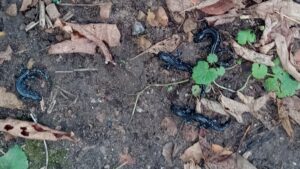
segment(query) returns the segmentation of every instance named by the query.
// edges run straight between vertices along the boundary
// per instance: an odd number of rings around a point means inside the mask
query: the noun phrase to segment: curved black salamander
[[[224,131],[228,126],[230,122],[230,120],[229,120],[223,124],[219,124],[216,120],[211,119],[208,117],[202,114],[196,113],[194,109],[186,108],[188,107],[183,107],[176,105],[172,104],[171,107],[171,111],[176,115],[186,120],[187,121],[194,121],[199,123],[199,127],[202,127],[208,129],[212,129],[218,131]]]
[[[214,28],[210,27],[208,28],[207,28],[198,32],[194,37],[193,41],[195,42],[193,43],[198,43],[202,41],[203,39],[207,37],[211,37],[212,41],[212,45],[210,53],[216,53],[218,49],[221,42],[221,38],[220,33]]]
[[[21,75],[17,78],[16,83],[16,89],[19,94],[25,99],[29,99],[35,101],[41,101],[42,97],[41,96],[38,92],[30,90],[30,89],[27,84],[26,85],[27,80],[36,78],[37,77],[44,78],[42,79],[47,80],[49,79],[48,74],[47,74],[42,70],[34,68],[35,69],[27,70],[29,69],[24,69],[21,71]]]
[[[158,55],[159,59],[166,63],[164,66],[166,69],[174,69],[182,71],[186,71],[192,73],[192,68],[193,68],[191,64],[183,62],[182,60],[175,56],[170,53],[163,52],[159,52]]]

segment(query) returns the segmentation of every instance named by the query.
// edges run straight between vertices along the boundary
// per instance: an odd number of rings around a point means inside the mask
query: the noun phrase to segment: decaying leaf
[[[4,61],[8,61],[11,60],[12,55],[13,51],[10,46],[7,46],[6,50],[2,52],[0,52],[0,63],[1,65]]]
[[[176,34],[171,37],[157,43],[152,46],[146,50],[136,56],[130,59],[132,60],[138,57],[147,53],[157,54],[161,51],[167,52],[171,52],[175,50],[179,44],[181,40],[179,35]]]
[[[227,12],[234,7],[234,4],[232,0],[219,0],[218,2],[209,6],[207,6],[201,9],[201,11],[207,14],[214,15],[219,15],[223,14]]]
[[[25,107],[25,106],[21,100],[19,100],[15,94],[9,92],[8,93],[4,87],[0,87],[0,107],[12,109],[24,109]]]
[[[175,136],[176,135],[178,130],[177,131],[177,126],[173,119],[169,117],[165,117],[162,121],[161,123],[161,127],[166,130],[166,133],[171,136]]]
[[[216,101],[212,101],[205,98],[202,98],[199,103],[198,101],[196,106],[197,108],[199,104],[200,107],[200,105],[204,107],[206,109],[210,111],[212,111],[218,113],[222,115],[228,116],[228,114],[224,109],[222,105],[218,102]]]
[[[194,18],[190,18],[186,19],[183,25],[183,29],[185,33],[191,32],[192,31],[196,29],[197,27],[197,23],[192,19]]]
[[[72,34],[74,36],[85,38],[93,42],[99,47],[105,58],[105,63],[108,64],[109,62],[115,64],[113,60],[112,56],[106,44],[111,47],[114,47],[120,45],[120,39],[121,35],[120,32],[115,24],[89,24],[83,25],[65,22],[61,21],[59,19],[55,22],[55,26],[60,28],[65,31]],[[73,50],[69,51],[72,52]]]
[[[26,121],[22,121],[8,118],[4,120],[0,120],[0,131],[5,132],[11,135],[27,139],[42,140],[56,141],[60,140],[64,140],[75,141],[73,132],[69,133],[64,132],[51,129],[45,126],[35,123]]]
[[[213,153],[218,155],[223,156],[225,155],[226,156],[233,154],[234,153],[227,148],[225,148],[217,144],[212,144],[211,147],[211,149]]]
[[[168,17],[164,8],[160,6],[157,10],[153,12],[154,11],[148,10],[147,15],[147,19],[146,19],[148,24],[154,27],[163,26],[163,27],[167,26],[169,21]]]
[[[21,11],[26,11],[31,4],[32,4],[32,0],[23,0],[22,3],[20,10]]]
[[[168,162],[169,165],[172,165],[172,158],[174,146],[175,145],[171,142],[167,143],[163,146],[162,154],[167,162]]]
[[[201,169],[199,165],[195,164],[195,162],[194,161],[190,161],[184,164],[184,169]]]
[[[97,45],[93,42],[85,38],[81,38],[79,39],[66,40],[64,41],[50,46],[50,47],[48,51],[49,54],[55,54],[72,53],[81,53],[92,54],[90,55],[96,54],[96,49]]]
[[[174,12],[180,12],[193,6],[201,2],[199,1],[201,0],[166,0],[166,3],[168,7],[169,11]]]
[[[267,54],[271,49],[275,47],[275,42],[272,42],[270,43],[260,47],[259,49],[260,53],[265,54]]]
[[[283,106],[283,101],[279,99],[277,99],[277,105],[279,118],[281,122],[282,126],[288,135],[289,137],[293,137],[294,133],[293,129],[290,122],[288,113],[285,108],[287,107]]]
[[[290,118],[291,117],[299,126],[300,124],[300,103],[299,105],[300,101],[300,98],[296,96],[291,96],[293,97],[286,97],[282,99],[282,102],[281,111],[285,113],[283,114],[288,114]]]
[[[298,81],[300,82],[300,74],[297,70],[293,65],[289,59],[290,58],[290,54],[288,50],[288,46],[286,40],[284,36],[280,34],[276,34],[275,39],[275,43],[277,47],[277,52],[281,62],[283,68],[292,76]]]
[[[231,10],[227,13],[222,15],[211,16],[205,17],[205,19],[208,23],[208,24],[213,26],[220,25],[233,22],[235,19],[236,18],[240,16],[240,14],[238,14],[237,15],[236,10]]]
[[[181,156],[180,158],[183,162],[187,162],[192,161],[196,163],[197,165],[203,157],[203,155],[200,143],[198,142],[196,142],[196,143],[187,149],[185,151]]]
[[[184,125],[181,132],[182,133],[182,137],[185,138],[183,139],[189,142],[191,142],[195,141],[198,137],[199,133],[198,135],[198,128],[196,126],[192,125]]]
[[[256,167],[237,153],[236,153],[227,158],[224,160],[219,161],[219,160],[210,161],[206,162],[206,166],[210,169],[256,169]]]
[[[237,54],[238,55],[242,57],[247,60],[257,63],[263,64],[269,66],[274,66],[274,63],[272,61],[272,56],[267,55],[260,53],[258,53],[255,51],[248,49],[245,47],[240,46],[238,43],[233,40],[232,39],[231,43],[234,50]]]

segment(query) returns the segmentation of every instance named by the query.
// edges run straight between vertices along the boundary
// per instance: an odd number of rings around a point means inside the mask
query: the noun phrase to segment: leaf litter
[[[7,46],[6,50],[1,52],[0,53],[0,63],[1,65],[4,61],[8,61],[11,60],[12,55],[13,51],[10,46]]]
[[[0,87],[0,107],[11,109],[24,109],[25,107],[24,103],[20,100],[18,98],[15,94],[7,91],[6,88],[2,87]]]

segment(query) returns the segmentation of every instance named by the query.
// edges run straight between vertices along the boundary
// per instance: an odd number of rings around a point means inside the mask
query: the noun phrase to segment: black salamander
[[[183,62],[183,61],[176,56],[175,56],[170,53],[163,52],[159,52],[158,55],[159,59],[163,61],[165,63],[164,67],[167,69],[174,69],[182,71],[186,71],[187,72],[192,73],[192,68],[193,68],[191,64]]]
[[[48,80],[49,78],[47,73],[46,73],[42,70],[35,68],[30,70],[28,69],[24,69],[22,70],[20,75],[19,76],[16,80],[16,86],[15,84],[16,90],[20,96],[21,96],[25,99],[29,99],[35,101],[41,101],[42,99],[41,95],[37,92],[30,89],[28,85],[26,83],[29,79],[33,79],[39,77],[39,78],[43,78],[44,80]]]
[[[172,113],[182,118],[187,121],[194,121],[199,123],[198,126],[198,127],[202,127],[208,129],[212,129],[218,131],[223,131],[229,126],[230,122],[230,120],[229,120],[223,124],[218,123],[217,121],[206,116],[202,114],[198,113],[196,113],[194,109],[186,108],[188,107],[183,107],[176,105],[172,104],[171,107],[171,109]]]

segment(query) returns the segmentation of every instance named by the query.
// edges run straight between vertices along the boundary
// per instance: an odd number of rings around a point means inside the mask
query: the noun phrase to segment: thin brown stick
[[[104,3],[89,4],[80,4],[66,3],[61,3],[57,5],[62,6],[71,6],[86,7],[101,6],[105,5],[104,4]]]

